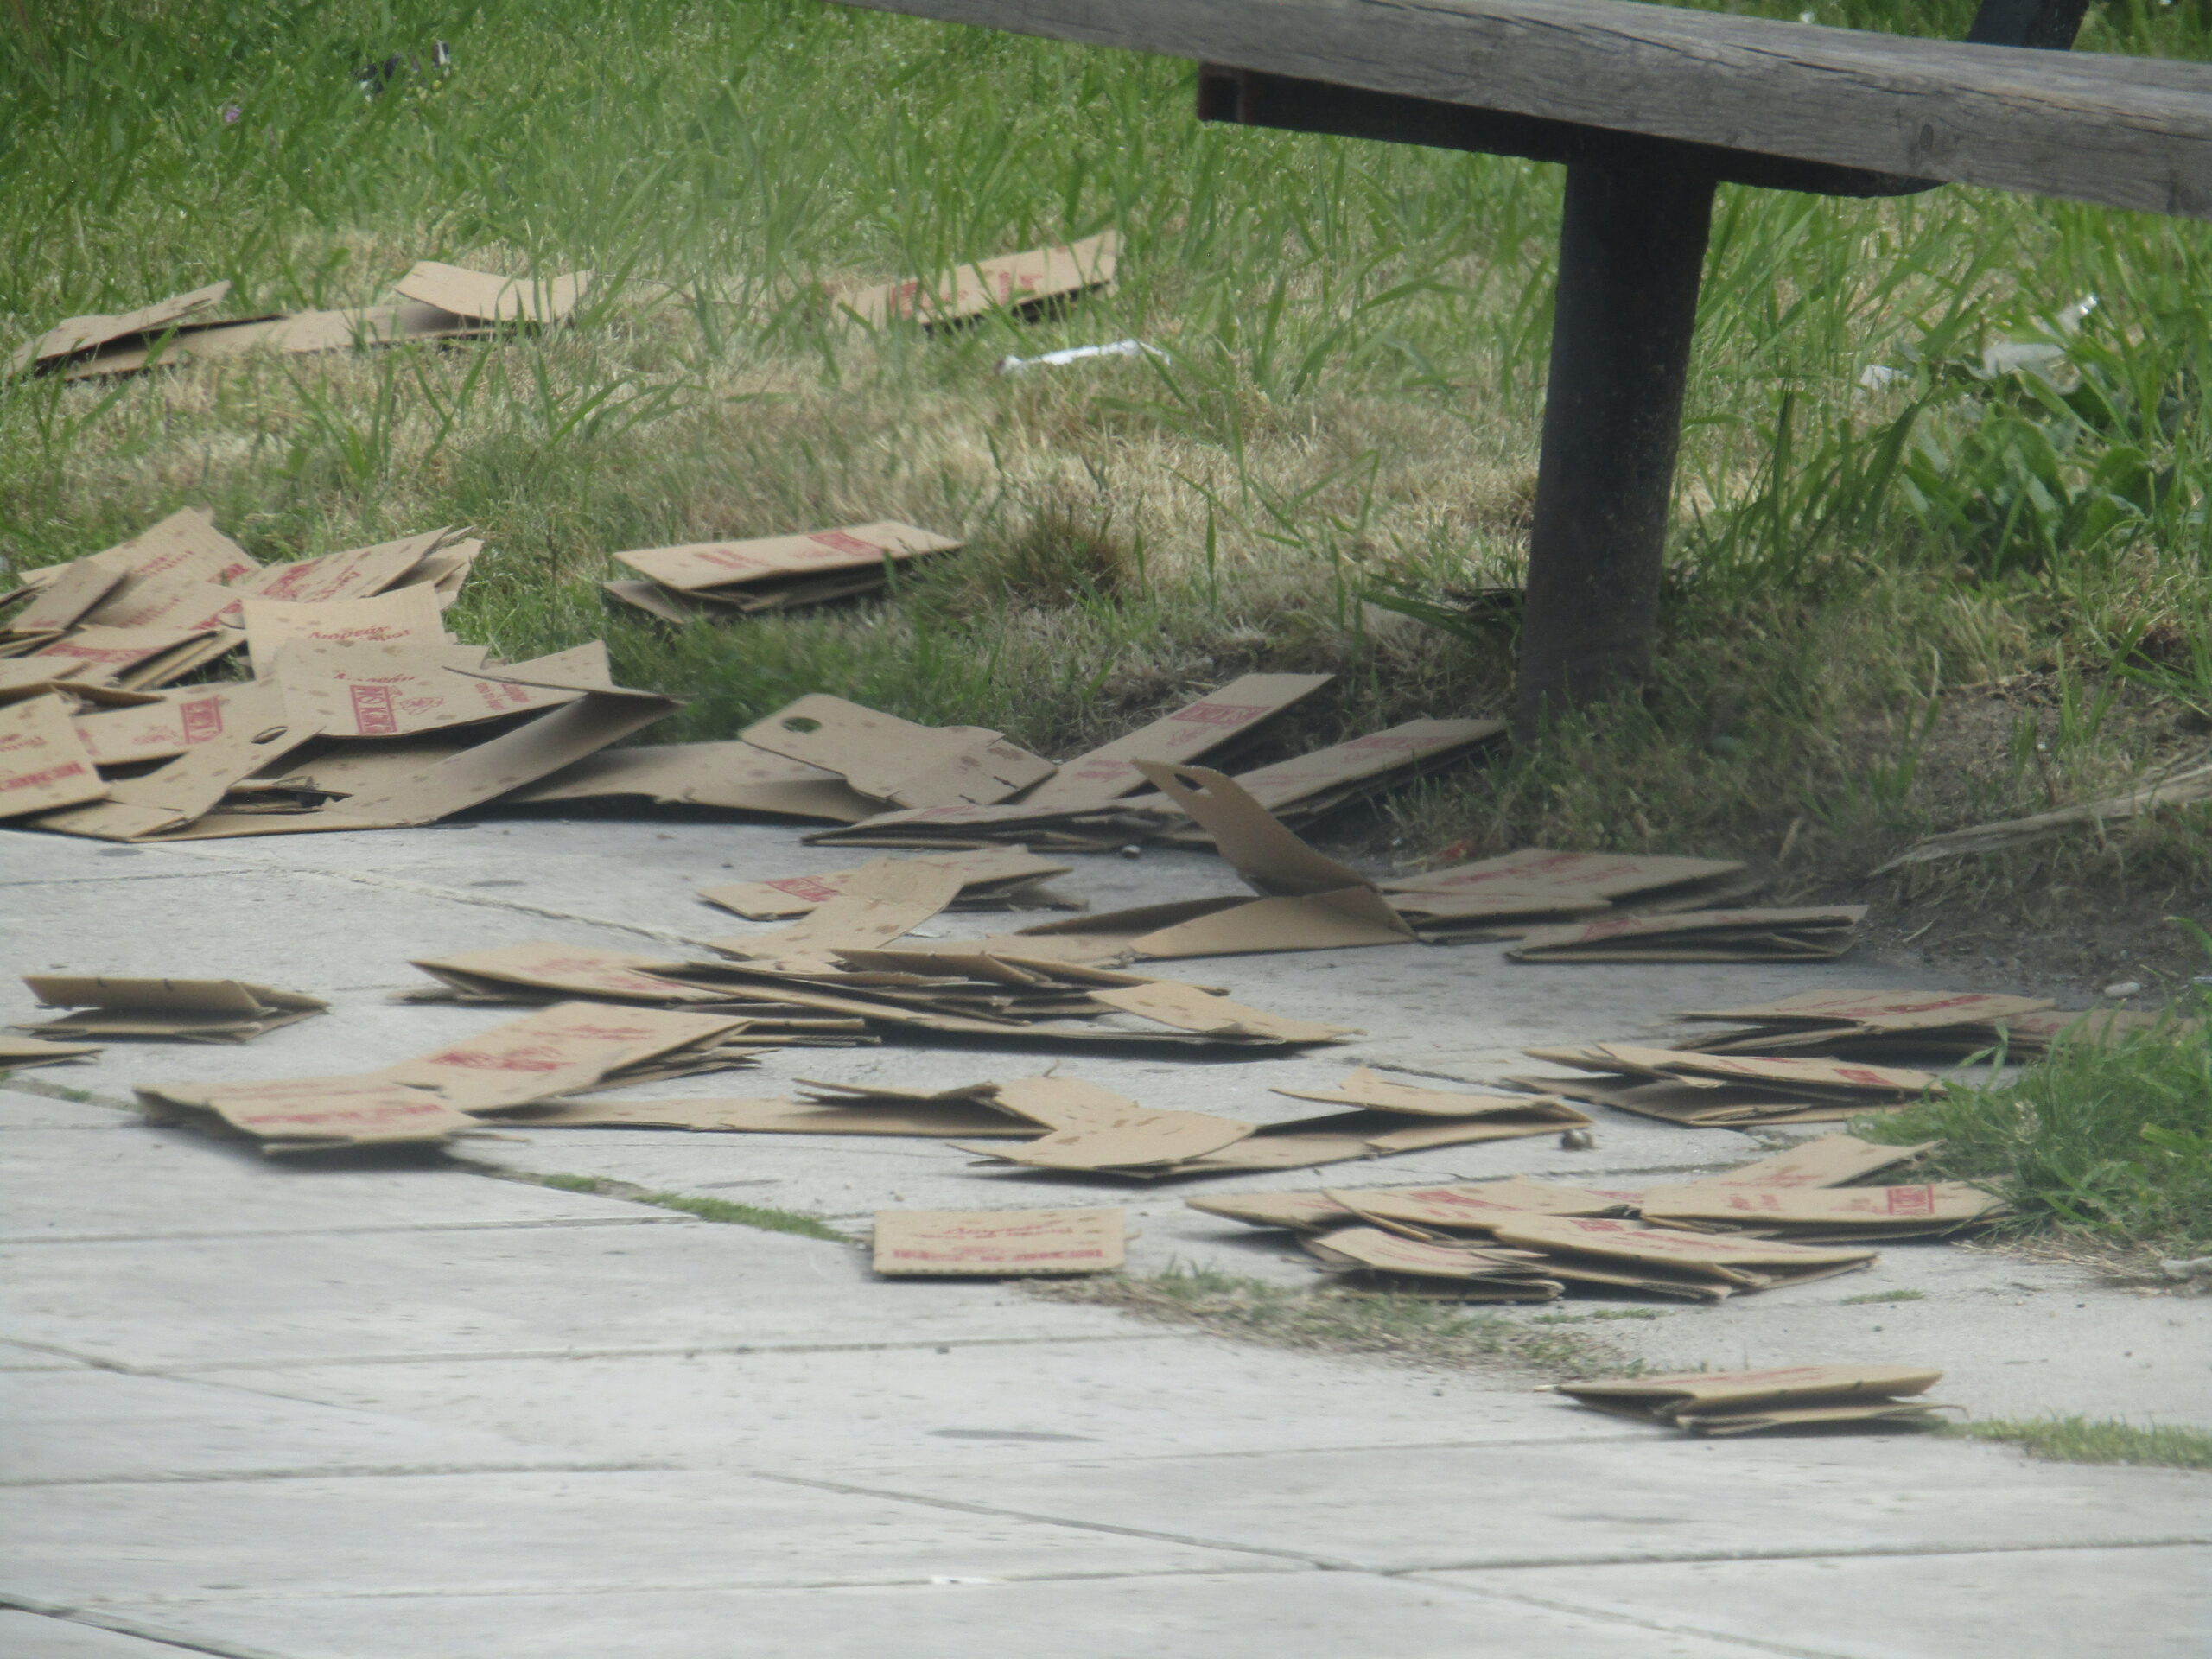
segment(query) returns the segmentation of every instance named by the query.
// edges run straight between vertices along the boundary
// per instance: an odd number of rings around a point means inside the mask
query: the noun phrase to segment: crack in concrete
[[[677,1464],[626,1461],[300,1466],[195,1471],[145,1471],[79,1477],[32,1477],[0,1478],[0,1490],[193,1484],[248,1484],[289,1481],[368,1478],[448,1478],[497,1475],[668,1473],[688,1472]]]
[[[686,1214],[664,1212],[652,1215],[590,1217],[552,1217],[533,1220],[403,1223],[283,1229],[271,1228],[195,1233],[66,1235],[55,1236],[0,1236],[0,1248],[30,1247],[56,1244],[210,1242],[267,1238],[341,1236],[382,1234],[545,1230],[668,1224],[699,1226],[709,1224]]]
[[[1048,1334],[993,1337],[921,1337],[906,1340],[837,1343],[788,1343],[711,1344],[593,1349],[572,1348],[476,1351],[296,1357],[268,1357],[180,1363],[141,1370],[122,1363],[85,1359],[87,1363],[137,1375],[188,1376],[234,1370],[284,1370],[372,1365],[589,1359],[616,1359],[760,1354],[767,1355],[880,1351],[1081,1343],[1119,1343],[1154,1339],[1152,1332],[1124,1334]],[[41,1347],[41,1351],[64,1352],[57,1348]]]
[[[79,1606],[52,1603],[0,1589],[0,1607],[30,1615],[104,1630],[184,1652],[214,1656],[216,1659],[292,1659],[271,1651],[174,1631],[141,1621]]]

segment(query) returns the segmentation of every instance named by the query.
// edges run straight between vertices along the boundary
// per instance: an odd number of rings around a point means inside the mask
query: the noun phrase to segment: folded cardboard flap
[[[835,772],[862,795],[907,808],[1001,802],[1051,774],[1052,765],[982,728],[928,728],[821,693],[802,698],[740,733],[744,742]]]
[[[794,972],[836,972],[836,952],[887,944],[941,912],[959,893],[963,881],[956,872],[923,861],[882,859],[853,871],[840,893],[793,925],[766,932],[709,941],[715,950],[740,959]]]
[[[950,908],[1000,907],[1024,899],[1042,904],[1051,900],[1028,892],[1031,884],[1069,873],[1071,867],[1014,849],[988,849],[925,855],[902,861],[952,872],[961,884]],[[701,888],[699,896],[721,907],[754,921],[806,915],[844,892],[857,869]]]
[[[397,294],[457,317],[484,322],[523,322],[541,324],[567,321],[590,286],[592,272],[566,273],[545,278],[504,276],[433,261],[418,262],[393,285]]]
[[[1246,738],[1269,719],[1321,688],[1334,677],[1325,674],[1247,674],[1129,734],[1068,761],[1024,798],[1025,806],[1058,810],[1103,807],[1142,787],[1147,779],[1135,763],[1185,764],[1233,741]]]
[[[1697,1185],[1707,1187],[1751,1186],[1767,1189],[1839,1187],[1875,1173],[1915,1162],[1941,1143],[1935,1141],[1910,1145],[1879,1145],[1840,1133],[1813,1138],[1785,1151],[1702,1179]]]
[[[1357,1223],[1360,1215],[1328,1192],[1262,1192],[1225,1197],[1193,1198],[1184,1200],[1186,1207],[1255,1226],[1306,1233]]]
[[[516,791],[505,798],[511,804],[525,804],[569,800],[639,798],[666,804],[696,805],[774,816],[854,823],[876,814],[880,804],[857,793],[835,772],[765,751],[737,739],[716,742],[629,747],[593,754],[537,783]]]
[[[6,372],[12,376],[121,341],[158,333],[224,300],[232,286],[226,279],[121,314],[94,314],[67,319],[17,349],[10,357]]]
[[[321,999],[246,982],[60,975],[26,975],[23,982],[43,1007],[79,1011],[34,1028],[73,1036],[162,1038],[244,1040],[328,1008]]]
[[[888,1276],[1044,1276],[1108,1272],[1120,1269],[1125,1259],[1122,1211],[1113,1208],[983,1211],[881,1211],[874,1218],[873,1262],[875,1272]]]
[[[842,283],[825,284],[832,299],[861,321],[875,326],[894,320],[912,320],[931,326],[965,321],[1000,309],[1020,311],[1114,283],[1122,239],[1118,232],[1108,231],[1070,244],[1031,250],[963,265],[933,283],[911,279],[855,289]]]

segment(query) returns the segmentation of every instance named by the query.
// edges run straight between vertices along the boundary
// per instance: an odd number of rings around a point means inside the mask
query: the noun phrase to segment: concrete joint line
[[[1083,1532],[1104,1534],[1254,1556],[1319,1571],[1363,1573],[1373,1571],[1359,1564],[1299,1551],[1239,1543],[1150,1529],[1125,1526],[920,1494],[888,1488],[755,1469],[748,1471],[760,1478],[830,1492],[887,1500],[1002,1520],[1017,1520]]]
[[[342,1236],[398,1233],[437,1233],[500,1230],[533,1230],[658,1224],[705,1225],[693,1217],[678,1212],[626,1217],[547,1218],[535,1221],[407,1223],[310,1228],[258,1230],[195,1233],[67,1235],[49,1237],[0,1238],[0,1248],[141,1242],[162,1243],[246,1239]]]
[[[238,1370],[287,1370],[370,1365],[645,1358],[887,1351],[925,1349],[1132,1342],[1157,1339],[1145,1332],[1125,1335],[1049,1335],[988,1338],[917,1338],[896,1342],[700,1344],[621,1348],[477,1351],[295,1357],[264,1357],[178,1364],[144,1370],[70,1353],[67,1357],[132,1374],[178,1376]]]
[[[103,1630],[188,1653],[215,1656],[217,1659],[289,1659],[269,1650],[209,1640],[168,1630],[143,1622],[79,1607],[48,1603],[0,1589],[0,1607],[67,1623]]]
[[[256,1484],[283,1481],[466,1477],[522,1474],[607,1474],[684,1472],[681,1465],[668,1463],[626,1461],[546,1464],[399,1465],[376,1466],[314,1466],[206,1471],[164,1471],[82,1478],[35,1478],[0,1479],[0,1490],[68,1488],[100,1488],[146,1485]]]
[[[1418,1574],[1396,1575],[1402,1581],[1416,1580],[1432,1587],[1472,1598],[1485,1597],[1669,1637],[1692,1637],[1740,1647],[1747,1652],[1773,1655],[1782,1659],[1850,1659],[1847,1655],[1728,1634],[1694,1625],[1653,1618],[1526,1593],[1426,1579]]]
[[[1768,1561],[1901,1558],[1944,1558],[2005,1554],[2212,1546],[2212,1533],[2097,1540],[2043,1540],[1974,1546],[1873,1545],[1777,1550],[1747,1549],[1661,1554],[1567,1554],[1430,1563],[1391,1572],[1393,1576],[1414,1577],[1433,1573],[1513,1570],[1528,1568],[1664,1566]]]

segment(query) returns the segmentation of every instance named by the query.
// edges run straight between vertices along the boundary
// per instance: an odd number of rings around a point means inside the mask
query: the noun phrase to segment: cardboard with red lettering
[[[1192,1198],[1183,1200],[1188,1208],[1262,1228],[1282,1230],[1300,1233],[1326,1230],[1357,1222],[1360,1216],[1325,1192],[1249,1193],[1226,1197]]]
[[[1854,1117],[1899,1110],[1911,1103],[1904,1100],[1831,1100],[1812,1103],[1801,1092],[1779,1088],[1712,1084],[1707,1080],[1668,1079],[1654,1081],[1631,1076],[1583,1077],[1522,1075],[1505,1079],[1515,1085],[1561,1096],[1583,1103],[1608,1107],[1686,1127],[1709,1128],[1758,1126],[1844,1122]]]
[[[1866,906],[1836,906],[1788,908],[1681,912],[1670,914],[1606,917],[1587,922],[1529,930],[1507,956],[1520,962],[1712,962],[1830,960],[1851,950]]]
[[[297,704],[333,739],[409,736],[574,704],[587,694],[571,689],[518,683],[448,665],[434,655],[442,643],[442,630],[434,638],[391,644],[287,635],[281,654],[265,668],[265,677],[283,683]],[[410,608],[427,607],[431,627],[439,628],[438,612],[427,589],[416,589]],[[328,613],[332,606],[291,607]]]
[[[1927,1422],[1942,1406],[1915,1398],[1942,1379],[1940,1370],[1898,1365],[1820,1365],[1754,1371],[1708,1372],[1581,1381],[1555,1385],[1558,1391],[1592,1408],[1709,1434],[1834,1424]]]
[[[1320,689],[1334,677],[1325,674],[1247,674],[1138,729],[1068,761],[1022,798],[1024,807],[1073,810],[1102,807],[1143,788],[1147,781],[1135,763],[1142,760],[1170,765],[1192,762],[1230,743],[1247,739],[1273,717]]]
[[[158,575],[127,575],[80,620],[82,627],[206,633],[238,626],[241,601],[229,587],[180,572]]]
[[[791,925],[765,932],[707,941],[716,951],[779,971],[810,974],[838,972],[836,951],[887,944],[940,913],[961,890],[961,878],[956,872],[920,861],[883,859],[853,871],[840,893]]]
[[[1459,1185],[1363,1189],[1329,1188],[1325,1196],[1351,1215],[1386,1226],[1409,1227],[1446,1233],[1493,1233],[1498,1223],[1529,1215],[1599,1217],[1626,1214],[1630,1202],[1620,1195],[1516,1178]]]
[[[230,1126],[264,1142],[264,1151],[273,1153],[319,1151],[348,1147],[443,1141],[455,1132],[477,1128],[477,1121],[456,1110],[428,1090],[411,1088],[378,1075],[298,1078],[251,1083],[153,1084],[138,1087],[135,1092],[149,1107],[181,1107],[212,1113]]]
[[[1122,240],[1118,232],[1108,231],[1070,244],[1033,250],[969,264],[935,281],[906,280],[862,287],[843,283],[825,285],[830,298],[842,311],[867,325],[880,326],[890,321],[912,320],[929,327],[969,321],[999,309],[1026,315],[1050,303],[1113,285]]]
[[[1934,1141],[1909,1145],[1881,1145],[1841,1133],[1815,1137],[1768,1157],[1699,1179],[1700,1187],[1750,1186],[1771,1189],[1841,1187],[1871,1175],[1912,1164],[1942,1143]]]
[[[110,791],[71,721],[67,707],[60,696],[50,694],[0,704],[0,819],[11,819],[102,800]]]
[[[1032,1109],[1070,1113],[1072,1118],[1040,1138],[1012,1147],[952,1143],[988,1160],[1045,1169],[1147,1179],[1250,1135],[1255,1125],[1209,1114],[1153,1110],[1103,1090],[1071,1079],[1039,1078],[999,1085],[995,1098],[1006,1109],[1027,1116]]]
[[[887,567],[928,555],[955,551],[962,543],[923,529],[891,520],[747,541],[702,543],[618,552],[613,556],[655,587],[654,603],[641,606],[659,616],[701,613],[748,614],[880,589],[886,584]],[[621,582],[604,584],[608,594],[636,604],[635,583]]]
[[[72,715],[72,725],[96,765],[104,767],[120,767],[176,758],[194,746],[211,741],[224,730],[224,709],[238,686],[173,692],[132,705],[86,709]]]
[[[926,728],[839,698],[819,694],[805,696],[740,733],[744,742],[837,773],[861,795],[896,805],[917,808],[964,803],[987,804],[1004,800],[1052,774],[1052,764],[982,728]]]
[[[557,1004],[380,1071],[374,1076],[430,1091],[459,1111],[492,1112],[633,1080],[624,1073],[677,1056],[702,1057],[745,1025],[743,1017],[576,1001]],[[709,1061],[698,1069],[721,1069],[725,1061]]]
[[[461,528],[445,527],[378,544],[261,567],[246,578],[230,583],[242,597],[310,604],[372,596],[448,569],[448,561],[463,550],[480,545],[465,541],[467,532]]]
[[[67,359],[81,357],[117,343],[158,335],[219,304],[228,295],[231,285],[227,279],[121,314],[94,314],[66,319],[16,349],[9,360],[5,372],[10,376],[49,370]]]
[[[1808,1243],[1942,1236],[1999,1218],[2008,1210],[1996,1196],[1963,1183],[1948,1182],[1897,1186],[1788,1187],[1715,1183],[1656,1187],[1643,1194],[1639,1212],[1647,1219],[1670,1224],[1718,1224],[1757,1234]]]
[[[247,552],[215,527],[212,512],[205,508],[184,508],[162,518],[133,538],[60,567],[29,573],[26,579],[35,582],[56,580],[65,573],[86,566],[115,573],[119,578],[173,576],[224,585],[237,584],[262,568]]]
[[[111,591],[128,579],[126,572],[82,558],[60,567],[57,574],[41,584],[18,590],[29,601],[10,610],[0,634],[11,641],[58,636],[80,623]]]
[[[374,645],[404,650],[433,648],[453,643],[442,623],[442,610],[433,586],[417,582],[366,597],[315,602],[250,598],[238,602],[251,658],[257,674],[265,677],[276,670],[278,653],[290,644],[308,641],[346,646]]]
[[[1701,1281],[1730,1294],[1798,1283],[1866,1268],[1876,1258],[1875,1250],[1857,1248],[1819,1247],[1668,1229],[1634,1220],[1532,1215],[1500,1218],[1491,1230],[1500,1244],[1544,1252],[1548,1269],[1569,1277],[1580,1260],[1593,1259],[1600,1267],[1677,1281]]]
[[[63,1038],[241,1042],[326,1011],[329,1005],[321,999],[246,982],[61,975],[25,975],[22,981],[41,1007],[74,1010],[63,1017],[21,1027]]]
[[[1050,878],[1068,874],[1071,867],[1015,849],[987,849],[924,855],[904,861],[951,872],[961,885],[948,909],[963,911],[1017,908],[1071,908],[1073,903],[1038,885]],[[702,899],[748,919],[766,920],[804,916],[842,893],[858,870],[840,870],[815,875],[785,877],[765,881],[728,884],[698,890]]]
[[[146,630],[83,626],[30,652],[29,659],[75,669],[70,677],[134,690],[165,685],[223,656],[243,642],[243,634],[229,629],[182,630]]]
[[[880,804],[858,793],[836,773],[734,741],[626,747],[589,756],[544,779],[512,792],[505,800],[516,804],[549,804],[571,800],[639,799],[668,805],[702,806],[772,817],[855,823],[876,814]]]
[[[980,1211],[880,1211],[874,1219],[873,1267],[883,1276],[1035,1277],[1096,1274],[1120,1270],[1125,1259],[1122,1211],[1114,1208]]]
[[[1563,1283],[1543,1274],[1541,1258],[1533,1253],[1484,1248],[1459,1242],[1440,1243],[1414,1240],[1379,1228],[1354,1225],[1300,1239],[1304,1248],[1346,1284],[1361,1289],[1483,1302],[1546,1302],[1560,1298]]]

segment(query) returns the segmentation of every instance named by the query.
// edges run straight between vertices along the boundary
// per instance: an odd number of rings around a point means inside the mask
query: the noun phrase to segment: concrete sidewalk
[[[2187,1473],[2034,1464],[2005,1449],[1909,1436],[1695,1442],[1574,1410],[1515,1376],[1442,1373],[1236,1345],[992,1285],[876,1282],[855,1249],[494,1177],[584,1174],[814,1213],[856,1233],[877,1207],[1124,1202],[1139,1271],[1186,1261],[1303,1284],[1311,1269],[1268,1239],[1185,1209],[1189,1186],[1126,1191],[970,1168],[963,1154],[927,1141],[538,1130],[472,1141],[468,1167],[296,1168],[124,1110],[134,1081],[300,1075],[379,1065],[508,1016],[503,1011],[391,1004],[413,956],[542,938],[643,949],[746,929],[691,897],[696,885],[849,865],[780,830],[687,823],[505,822],[143,849],[0,834],[0,899],[13,949],[0,969],[241,976],[332,997],[336,1011],[239,1047],[115,1045],[98,1065],[25,1072],[0,1084],[0,1395],[6,1399],[0,1655],[13,1659],[202,1653],[302,1659],[813,1659],[1307,1656],[1811,1656],[1826,1659],[2201,1654],[2212,1608],[2212,1480]],[[1210,961],[1185,970],[1268,1009],[1365,1027],[1357,1043],[1294,1058],[1203,1062],[909,1047],[780,1051],[754,1071],[650,1086],[639,1095],[773,1094],[796,1077],[938,1085],[1058,1069],[1153,1103],[1282,1120],[1310,1110],[1266,1089],[1334,1079],[1350,1060],[1485,1082],[1529,1044],[1656,1033],[1675,1008],[1900,977],[1878,967],[1516,967],[1476,945]],[[1949,1246],[1901,1246],[1866,1274],[1589,1330],[1669,1366],[1883,1358],[1943,1366],[1942,1395],[1982,1416],[2063,1414],[2212,1421],[2205,1303],[2130,1295],[2065,1268]],[[1531,1139],[1332,1169],[1342,1185],[1533,1173],[1640,1185],[1757,1155],[1750,1137],[1605,1116],[1592,1152]],[[1235,888],[1211,858],[1084,861],[1060,885],[1100,907]],[[1316,1185],[1313,1171],[1205,1184],[1210,1192]],[[952,916],[935,931],[995,931],[1005,918]],[[1903,1287],[1923,1300],[1866,1305],[1848,1299]],[[29,1014],[11,977],[0,1019]]]

